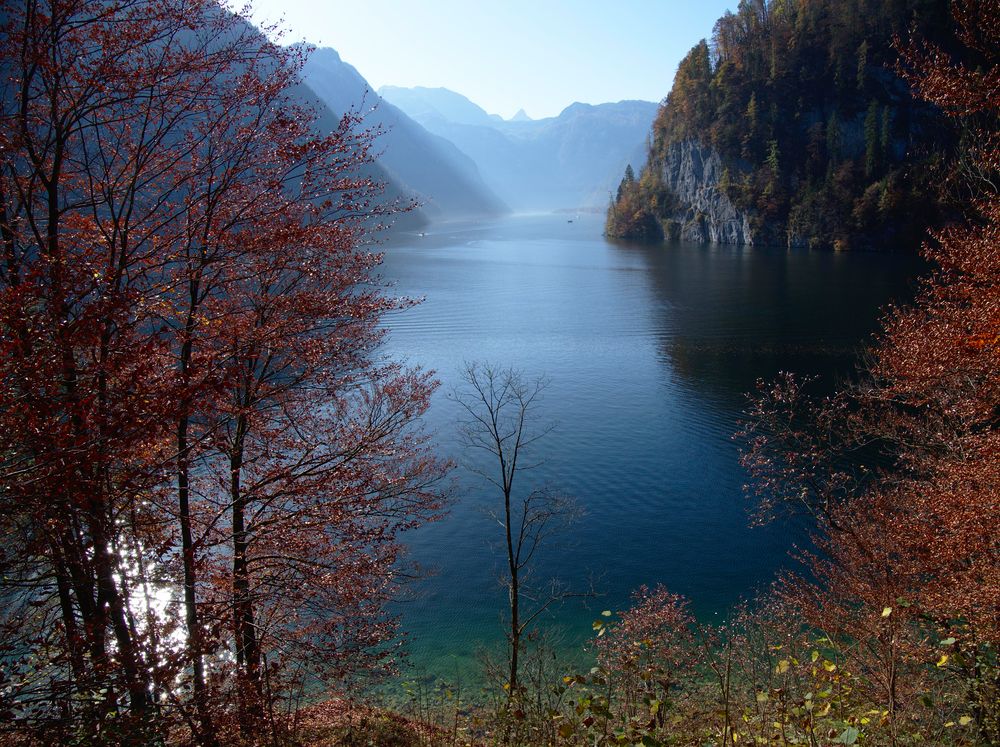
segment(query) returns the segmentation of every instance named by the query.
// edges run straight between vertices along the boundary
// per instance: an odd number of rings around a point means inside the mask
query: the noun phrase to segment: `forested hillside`
[[[945,0],[742,0],[736,13],[726,13],[715,25],[710,41],[700,41],[681,62],[672,89],[654,123],[649,164],[637,179],[626,176],[608,216],[609,236],[658,238],[664,234],[706,240],[852,248],[916,247],[925,228],[941,221],[948,212],[948,178],[959,133],[947,124],[937,108],[914,99],[899,73],[895,38],[912,36],[933,40],[949,50],[952,22]],[[712,224],[730,218],[744,222],[749,231],[725,231]],[[698,145],[693,171],[683,148]],[[718,193],[710,202],[693,198],[706,192]],[[721,166],[711,169],[712,158],[721,158]]]

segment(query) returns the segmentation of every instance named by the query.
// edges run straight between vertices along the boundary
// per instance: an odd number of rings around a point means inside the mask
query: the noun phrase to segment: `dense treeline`
[[[933,105],[914,99],[897,69],[899,56],[893,39],[915,37],[936,41],[947,53],[956,50],[947,1],[935,0],[742,0],[737,11],[717,20],[710,42],[702,40],[681,62],[671,90],[653,126],[649,165],[641,177],[622,191],[609,214],[608,235],[639,238],[657,232],[654,222],[670,217],[672,206],[659,176],[670,145],[692,139],[720,154],[726,167],[718,186],[738,209],[748,212],[755,242],[810,246],[896,248],[917,246],[925,229],[950,216],[948,179],[954,172],[954,147],[962,136]],[[972,67],[983,62],[978,52],[965,50]]]

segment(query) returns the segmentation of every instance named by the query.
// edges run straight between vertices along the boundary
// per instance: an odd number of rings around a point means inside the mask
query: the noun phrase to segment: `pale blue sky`
[[[574,101],[597,103],[627,99],[660,100],[668,93],[679,59],[702,38],[709,38],[715,20],[727,10],[734,10],[738,0],[492,0],[424,0],[251,0],[257,23],[284,19],[286,44],[302,40],[336,49],[344,60],[355,66],[375,89],[383,85],[445,87],[462,93],[491,113],[510,118],[522,106],[532,118],[553,116]]]

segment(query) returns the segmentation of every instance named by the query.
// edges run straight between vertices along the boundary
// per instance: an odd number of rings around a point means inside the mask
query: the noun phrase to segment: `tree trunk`
[[[509,698],[512,703],[517,699],[520,632],[519,607],[519,569],[514,547],[511,524],[510,488],[505,490],[506,537],[510,578],[509,586],[511,622],[510,641],[511,645],[510,658],[509,687]]]
[[[233,551],[233,620],[237,662],[244,680],[239,690],[240,725],[245,737],[262,720],[263,695],[260,677],[260,653],[255,629],[253,604],[251,596],[249,572],[247,560],[248,538],[245,523],[246,498],[242,492],[241,479],[245,438],[248,427],[246,416],[241,415],[237,418],[236,435],[230,456]]]
[[[181,385],[185,388],[177,426],[178,490],[178,510],[182,544],[184,600],[188,656],[192,666],[193,692],[201,733],[197,735],[200,742],[208,747],[213,747],[218,744],[210,711],[208,693],[205,677],[203,655],[204,644],[199,620],[196,590],[197,571],[190,504],[189,469],[191,447],[189,437],[190,413],[189,385],[196,311],[198,307],[200,284],[196,278],[189,283],[190,300],[180,355],[180,369]]]

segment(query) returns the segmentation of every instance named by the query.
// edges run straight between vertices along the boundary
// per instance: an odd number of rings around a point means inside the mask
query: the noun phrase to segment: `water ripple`
[[[559,426],[538,448],[545,465],[521,478],[521,488],[544,481],[574,495],[586,512],[583,521],[551,542],[535,571],[538,579],[556,575],[579,585],[592,573],[603,574],[606,607],[625,605],[630,590],[643,583],[662,582],[691,596],[700,615],[715,615],[773,576],[793,539],[787,528],[749,529],[736,446],[731,439],[748,391],[757,379],[787,368],[833,377],[851,370],[854,353],[875,327],[878,306],[905,293],[916,263],[899,257],[788,252],[688,245],[650,246],[611,244],[600,238],[600,218],[586,216],[569,225],[556,215],[444,229],[387,246],[383,273],[396,294],[426,298],[421,306],[389,316],[386,352],[436,370],[443,385],[426,419],[444,453],[457,456],[454,432],[460,413],[443,393],[457,386],[464,361],[490,360],[552,379],[539,415]],[[475,644],[500,645],[503,595],[497,584],[496,527],[483,513],[497,498],[462,470],[451,516],[410,536],[411,554],[438,574],[413,587],[413,599],[400,607],[405,627],[413,633],[413,658],[427,667],[469,666]],[[591,612],[564,606],[554,620],[576,636],[587,634]],[[440,654],[458,648],[465,653],[457,659]]]

